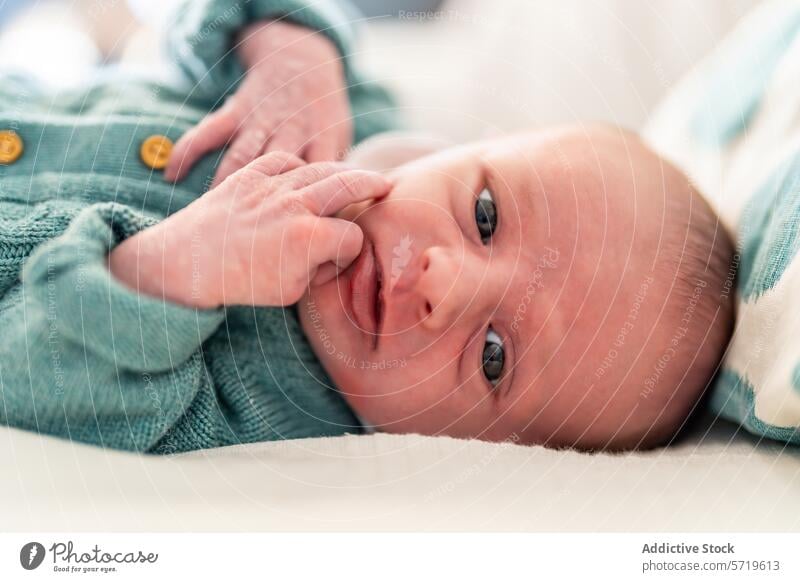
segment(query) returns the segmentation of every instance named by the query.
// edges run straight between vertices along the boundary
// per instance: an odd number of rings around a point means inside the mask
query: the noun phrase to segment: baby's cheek
[[[434,385],[421,374],[423,366],[417,365],[406,357],[384,359],[368,363],[367,368],[361,371],[362,377],[359,382],[374,395],[373,406],[381,410],[385,417],[404,418],[413,417],[432,405],[437,397],[433,388]]]
[[[408,409],[407,403],[414,391],[414,387],[419,384],[419,379],[416,375],[412,365],[407,357],[376,358],[362,357],[357,360],[354,371],[356,376],[353,383],[358,385],[362,393],[373,395],[374,406]]]

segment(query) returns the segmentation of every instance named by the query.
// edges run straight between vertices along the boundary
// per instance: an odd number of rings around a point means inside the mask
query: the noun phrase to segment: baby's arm
[[[135,294],[108,274],[106,256],[119,242],[155,224],[157,220],[114,202],[81,207],[67,201],[40,204],[22,218],[0,220],[0,245],[5,256],[16,260],[0,288],[0,327],[3,331],[0,343],[0,422],[6,425],[115,448],[148,451],[175,424],[202,389],[207,389],[208,374],[199,347],[218,327],[224,316],[222,309],[194,309]],[[12,209],[0,205],[0,214],[7,217]],[[18,269],[24,264],[20,281]]]
[[[389,185],[380,175],[361,171],[346,171],[332,163],[307,165],[287,154],[266,155],[164,222],[117,203],[102,203],[84,207],[69,201],[45,202],[20,216],[17,205],[0,202],[0,253],[7,259],[0,264],[0,400],[0,424],[120,449],[151,451],[169,442],[169,433],[196,400],[215,401],[201,346],[225,319],[222,303],[284,305],[297,300],[312,277],[332,277],[360,252],[362,237],[358,226],[329,216],[346,204],[387,193]],[[204,446],[217,445],[213,431]]]
[[[274,151],[285,151],[313,162],[341,158],[352,142],[352,130],[346,85],[340,58],[333,43],[326,37],[307,28],[282,21],[262,21],[244,29],[236,38],[237,53],[247,71],[243,82],[221,107],[184,135],[177,143],[165,172],[165,179],[180,180],[196,161],[209,152],[228,147],[217,170],[212,187],[260,155]]]
[[[281,150],[297,154],[308,161],[341,159],[352,142],[394,126],[394,116],[391,99],[383,89],[367,80],[354,69],[349,54],[354,35],[352,24],[357,15],[350,12],[346,1],[320,0],[209,0],[184,2],[168,41],[172,54],[189,82],[188,90],[192,96],[206,97],[214,110],[228,97],[223,106],[182,138],[176,146],[165,174],[169,180],[180,180],[199,157],[226,145],[230,146],[215,178],[215,183],[265,152]]]
[[[326,280],[348,266],[361,252],[363,236],[356,224],[335,217],[336,213],[349,204],[385,195],[391,186],[380,174],[356,170],[346,170],[336,163],[306,164],[290,154],[275,152],[253,162],[188,206],[157,225],[125,241],[110,254],[109,270],[121,282],[143,294],[190,306],[206,308],[227,305],[287,306],[297,302],[312,281]]]

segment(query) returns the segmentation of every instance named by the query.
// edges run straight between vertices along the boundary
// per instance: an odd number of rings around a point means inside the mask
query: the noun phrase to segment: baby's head
[[[620,129],[582,126],[526,134],[451,148],[408,163],[392,172],[393,190],[380,200],[348,207],[340,216],[356,222],[365,234],[364,250],[358,260],[333,281],[311,288],[298,307],[304,331],[334,382],[356,413],[381,431],[446,435],[594,449],[647,447],[663,443],[679,430],[712,378],[729,339],[734,319],[729,278],[732,244],[710,207],[679,171],[645,147],[635,135]]]

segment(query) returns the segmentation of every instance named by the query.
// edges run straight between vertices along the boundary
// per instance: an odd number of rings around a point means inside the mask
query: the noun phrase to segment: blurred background
[[[357,48],[360,63],[396,92],[409,126],[457,140],[471,139],[542,124],[582,120],[605,120],[637,129],[643,125],[660,97],[730,29],[756,2],[752,0],[540,0],[356,0],[364,15],[362,41]],[[98,66],[119,63],[152,70],[164,61],[160,37],[172,0],[0,0],[0,67],[27,70],[58,86],[82,82]]]

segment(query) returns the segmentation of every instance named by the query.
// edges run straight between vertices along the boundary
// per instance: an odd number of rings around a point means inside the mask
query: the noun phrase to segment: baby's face
[[[630,314],[637,291],[652,294],[659,282],[649,277],[663,217],[662,200],[637,197],[627,159],[647,153],[614,136],[569,130],[515,136],[449,149],[403,166],[391,175],[395,185],[386,198],[349,207],[340,216],[358,223],[366,238],[361,256],[336,279],[312,288],[297,306],[305,332],[334,383],[357,413],[380,430],[567,445],[605,441],[634,407],[642,386],[626,386],[623,378],[637,362],[613,345]],[[629,351],[646,336],[626,334]],[[659,308],[644,301],[638,319],[646,321],[645,311]],[[600,373],[605,358],[616,351],[612,367]]]

